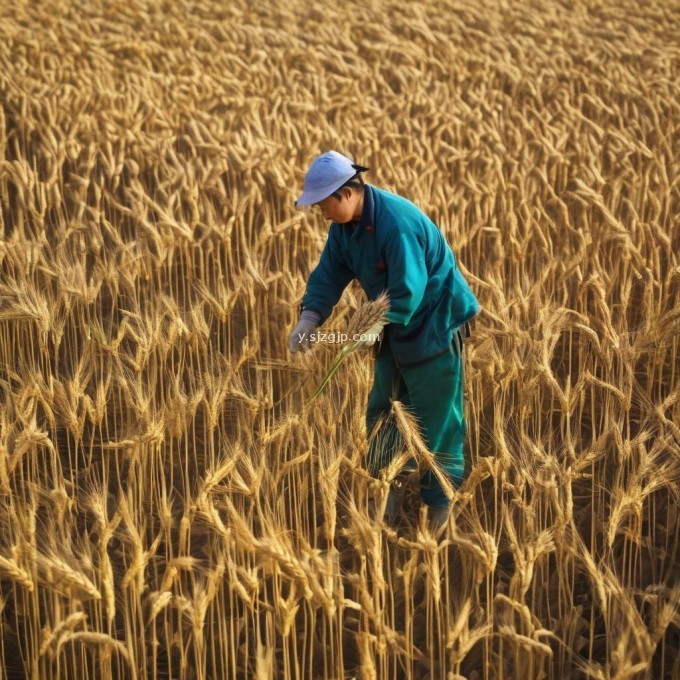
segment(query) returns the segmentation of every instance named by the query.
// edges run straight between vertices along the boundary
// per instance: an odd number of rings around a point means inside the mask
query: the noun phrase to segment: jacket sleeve
[[[334,231],[332,227],[318,263],[310,275],[307,283],[306,292],[302,301],[302,308],[316,310],[321,316],[320,325],[330,316],[333,308],[337,303],[346,287],[355,276],[347,266],[340,254],[338,245],[334,235]]]
[[[385,251],[388,276],[388,293],[390,301],[390,310],[386,317],[391,323],[407,325],[421,303],[426,289],[428,278],[424,248],[419,241],[416,234],[410,231],[397,231],[386,244]]]

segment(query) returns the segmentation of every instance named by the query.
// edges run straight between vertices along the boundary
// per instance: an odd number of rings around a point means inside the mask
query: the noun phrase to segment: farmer
[[[453,253],[437,226],[413,202],[387,191],[364,183],[362,175],[367,170],[334,150],[315,158],[306,174],[303,192],[296,202],[297,206],[319,205],[324,218],[331,221],[329,234],[318,264],[310,276],[302,302],[299,322],[289,337],[290,352],[307,351],[311,345],[310,335],[326,320],[349,282],[357,278],[369,299],[373,300],[383,291],[387,291],[390,304],[384,336],[377,353],[373,385],[368,400],[366,419],[367,434],[371,436],[380,417],[389,414],[392,399],[396,399],[407,405],[418,419],[426,443],[440,467],[450,478],[453,486],[458,486],[463,478],[465,465],[463,452],[466,429],[463,407],[462,345],[468,322],[479,312],[479,305],[457,266]],[[421,498],[429,508],[430,519],[436,525],[444,524],[448,516],[449,502],[435,476],[429,470],[420,481]],[[373,474],[388,463],[394,452],[393,446],[386,446],[383,438],[382,452],[371,452]],[[401,498],[393,487],[388,496],[386,515],[393,521],[400,509]]]

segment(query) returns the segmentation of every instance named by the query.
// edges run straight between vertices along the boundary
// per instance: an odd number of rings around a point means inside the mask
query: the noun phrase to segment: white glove
[[[321,318],[319,314],[312,310],[303,310],[299,322],[289,337],[289,346],[291,354],[300,351],[305,352],[310,350],[312,341],[310,335],[317,329]]]

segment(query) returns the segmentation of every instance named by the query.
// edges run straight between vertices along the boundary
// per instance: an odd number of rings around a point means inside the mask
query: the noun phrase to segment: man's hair
[[[363,192],[365,188],[365,183],[359,171],[354,176],[347,181],[330,195],[334,197],[338,200],[341,200],[342,197],[340,193],[340,190],[346,187],[354,189],[360,192]]]

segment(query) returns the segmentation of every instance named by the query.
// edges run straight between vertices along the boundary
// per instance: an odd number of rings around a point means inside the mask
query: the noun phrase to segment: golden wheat
[[[51,1],[0,7],[0,680],[16,678],[485,678],[680,678],[680,511],[680,266],[678,12],[669,2],[489,2],[248,3],[204,1],[81,3]],[[406,404],[395,400],[381,436],[395,424],[401,447],[379,478],[369,475],[364,411],[373,365],[368,353],[349,358],[322,400],[304,401],[327,369],[328,354],[318,351],[294,362],[286,347],[304,285],[328,234],[320,218],[292,207],[311,157],[333,147],[372,167],[367,179],[415,200],[441,227],[483,308],[464,353],[469,474],[459,489],[441,475]],[[434,536],[418,497],[418,475],[428,468],[438,474],[453,505],[449,523]],[[374,332],[359,284],[352,283],[324,327],[330,332]],[[404,518],[397,530],[376,519],[393,482],[405,490]]]

